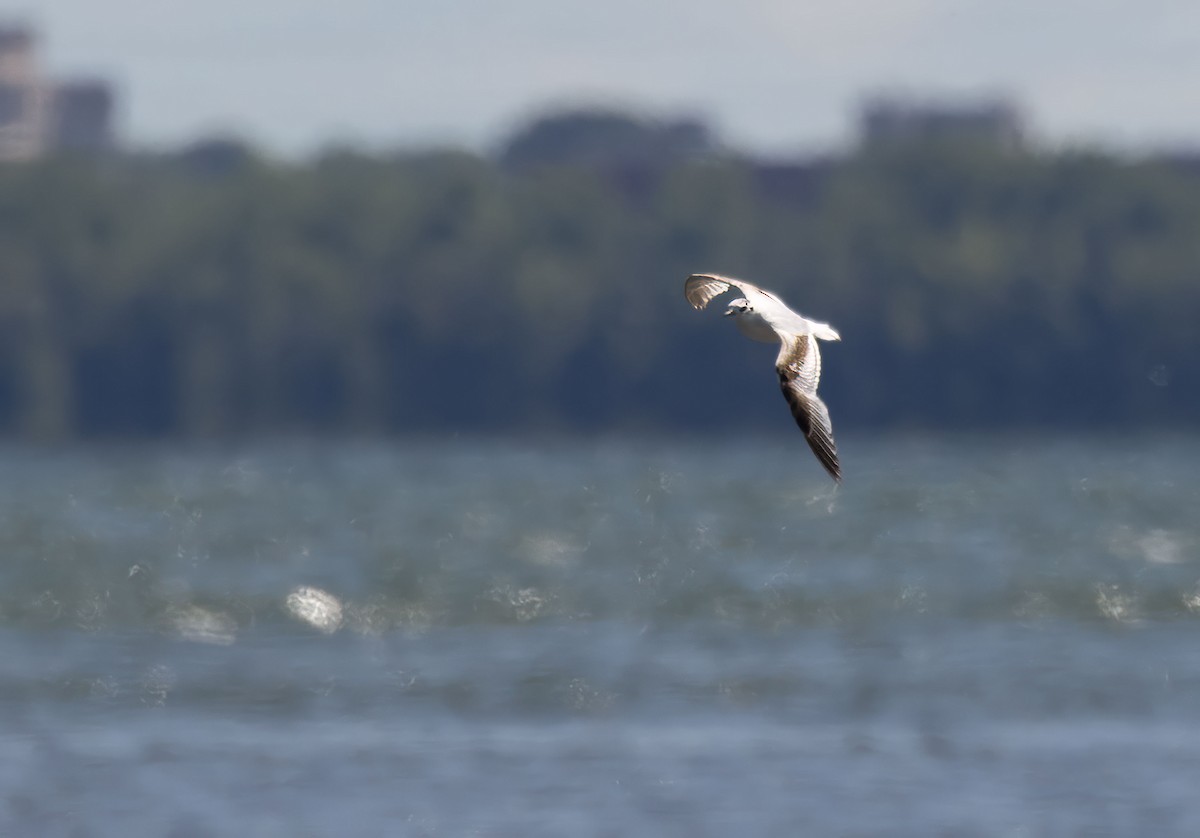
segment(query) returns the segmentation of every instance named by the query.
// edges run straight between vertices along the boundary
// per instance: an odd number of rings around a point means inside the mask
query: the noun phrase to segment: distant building
[[[1008,101],[1000,99],[988,100],[968,105],[934,104],[911,100],[881,97],[868,101],[862,110],[860,118],[860,143],[866,147],[875,147],[950,141],[982,142],[1009,149],[1021,148],[1024,142],[1024,124],[1018,109]]]
[[[30,29],[19,26],[0,26],[0,161],[17,161],[30,160],[58,150],[102,152],[113,148],[113,116],[114,94],[109,83],[98,79],[51,80],[43,76],[38,65],[35,36]]]
[[[113,146],[112,126],[113,94],[109,84],[96,80],[74,80],[55,86],[51,102],[49,122],[50,126],[49,137],[51,148],[78,150],[107,150]]]
[[[20,28],[0,27],[0,160],[18,160],[31,159],[40,153],[44,128],[45,92],[40,85],[32,34],[27,30]]]

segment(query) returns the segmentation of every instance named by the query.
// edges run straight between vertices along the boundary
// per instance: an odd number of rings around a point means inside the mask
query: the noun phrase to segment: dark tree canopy
[[[506,161],[552,160],[558,165],[512,167],[458,151],[378,157],[340,150],[304,164],[275,164],[239,144],[207,144],[156,159],[56,160],[0,168],[0,432],[26,437],[210,436],[275,432],[361,433],[763,429],[790,431],[771,378],[771,350],[746,341],[719,318],[694,313],[681,297],[682,278],[698,270],[738,274],[777,291],[800,311],[836,325],[845,340],[826,349],[823,391],[839,429],[1193,426],[1200,416],[1195,315],[1200,309],[1200,178],[1188,166],[1079,153],[1037,154],[975,144],[870,148],[843,158],[793,165],[686,153],[708,144],[705,132],[672,140],[674,129],[618,116],[570,115],[533,124],[508,145]],[[644,155],[640,167],[613,168],[595,152]]]
[[[505,167],[521,169],[542,165],[664,165],[713,152],[714,144],[707,126],[699,120],[689,119],[663,121],[637,118],[620,112],[599,110],[582,110],[546,116],[535,121],[509,139],[498,157]]]

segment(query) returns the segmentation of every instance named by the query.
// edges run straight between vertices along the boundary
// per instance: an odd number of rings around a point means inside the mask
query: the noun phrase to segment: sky
[[[235,135],[280,155],[301,156],[338,143],[380,149],[448,143],[486,152],[538,114],[573,106],[617,107],[664,118],[700,116],[730,145],[766,155],[787,156],[832,151],[854,140],[857,109],[867,95],[895,94],[927,101],[969,102],[980,96],[1005,96],[1021,107],[1034,140],[1047,146],[1084,145],[1138,152],[1200,148],[1200,1],[1179,0],[625,0],[171,0],[0,0],[0,21],[27,22],[41,35],[41,67],[52,78],[99,75],[114,81],[119,91],[118,132],[133,147],[169,148],[203,137]]]

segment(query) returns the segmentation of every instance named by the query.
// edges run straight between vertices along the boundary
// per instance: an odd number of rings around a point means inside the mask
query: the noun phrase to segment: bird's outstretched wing
[[[685,297],[692,306],[698,310],[703,310],[711,300],[735,287],[748,297],[758,293],[783,304],[774,295],[746,281],[714,274],[693,274],[686,279],[684,289]]]
[[[796,422],[803,432],[810,447],[827,472],[840,484],[842,477],[828,409],[816,392],[820,376],[821,363],[817,340],[811,335],[799,335],[789,342],[785,341],[777,358],[776,369],[780,382],[781,389]]]

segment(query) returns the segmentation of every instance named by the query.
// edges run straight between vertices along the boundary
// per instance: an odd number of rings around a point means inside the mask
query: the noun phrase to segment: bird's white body
[[[776,329],[772,327],[769,321],[756,311],[750,310],[743,312],[734,310],[729,313],[735,318],[735,323],[740,332],[754,340],[766,343],[774,343],[780,341]]]
[[[685,281],[685,296],[695,309],[703,309],[715,297],[735,288],[746,295],[730,302],[724,315],[734,317],[738,330],[755,341],[781,344],[775,364],[782,391],[794,417],[818,459],[834,479],[840,483],[841,471],[827,408],[816,392],[821,370],[821,361],[817,340],[840,340],[840,334],[827,323],[811,320],[795,312],[773,294],[745,281],[713,274],[694,274]]]
[[[742,333],[757,341],[771,343],[782,340],[784,336],[811,335],[818,339],[834,341],[840,340],[840,334],[828,324],[808,319],[792,310],[778,298],[768,292],[757,289],[758,293],[753,300],[742,298],[732,301],[725,314],[734,316],[736,324]]]

